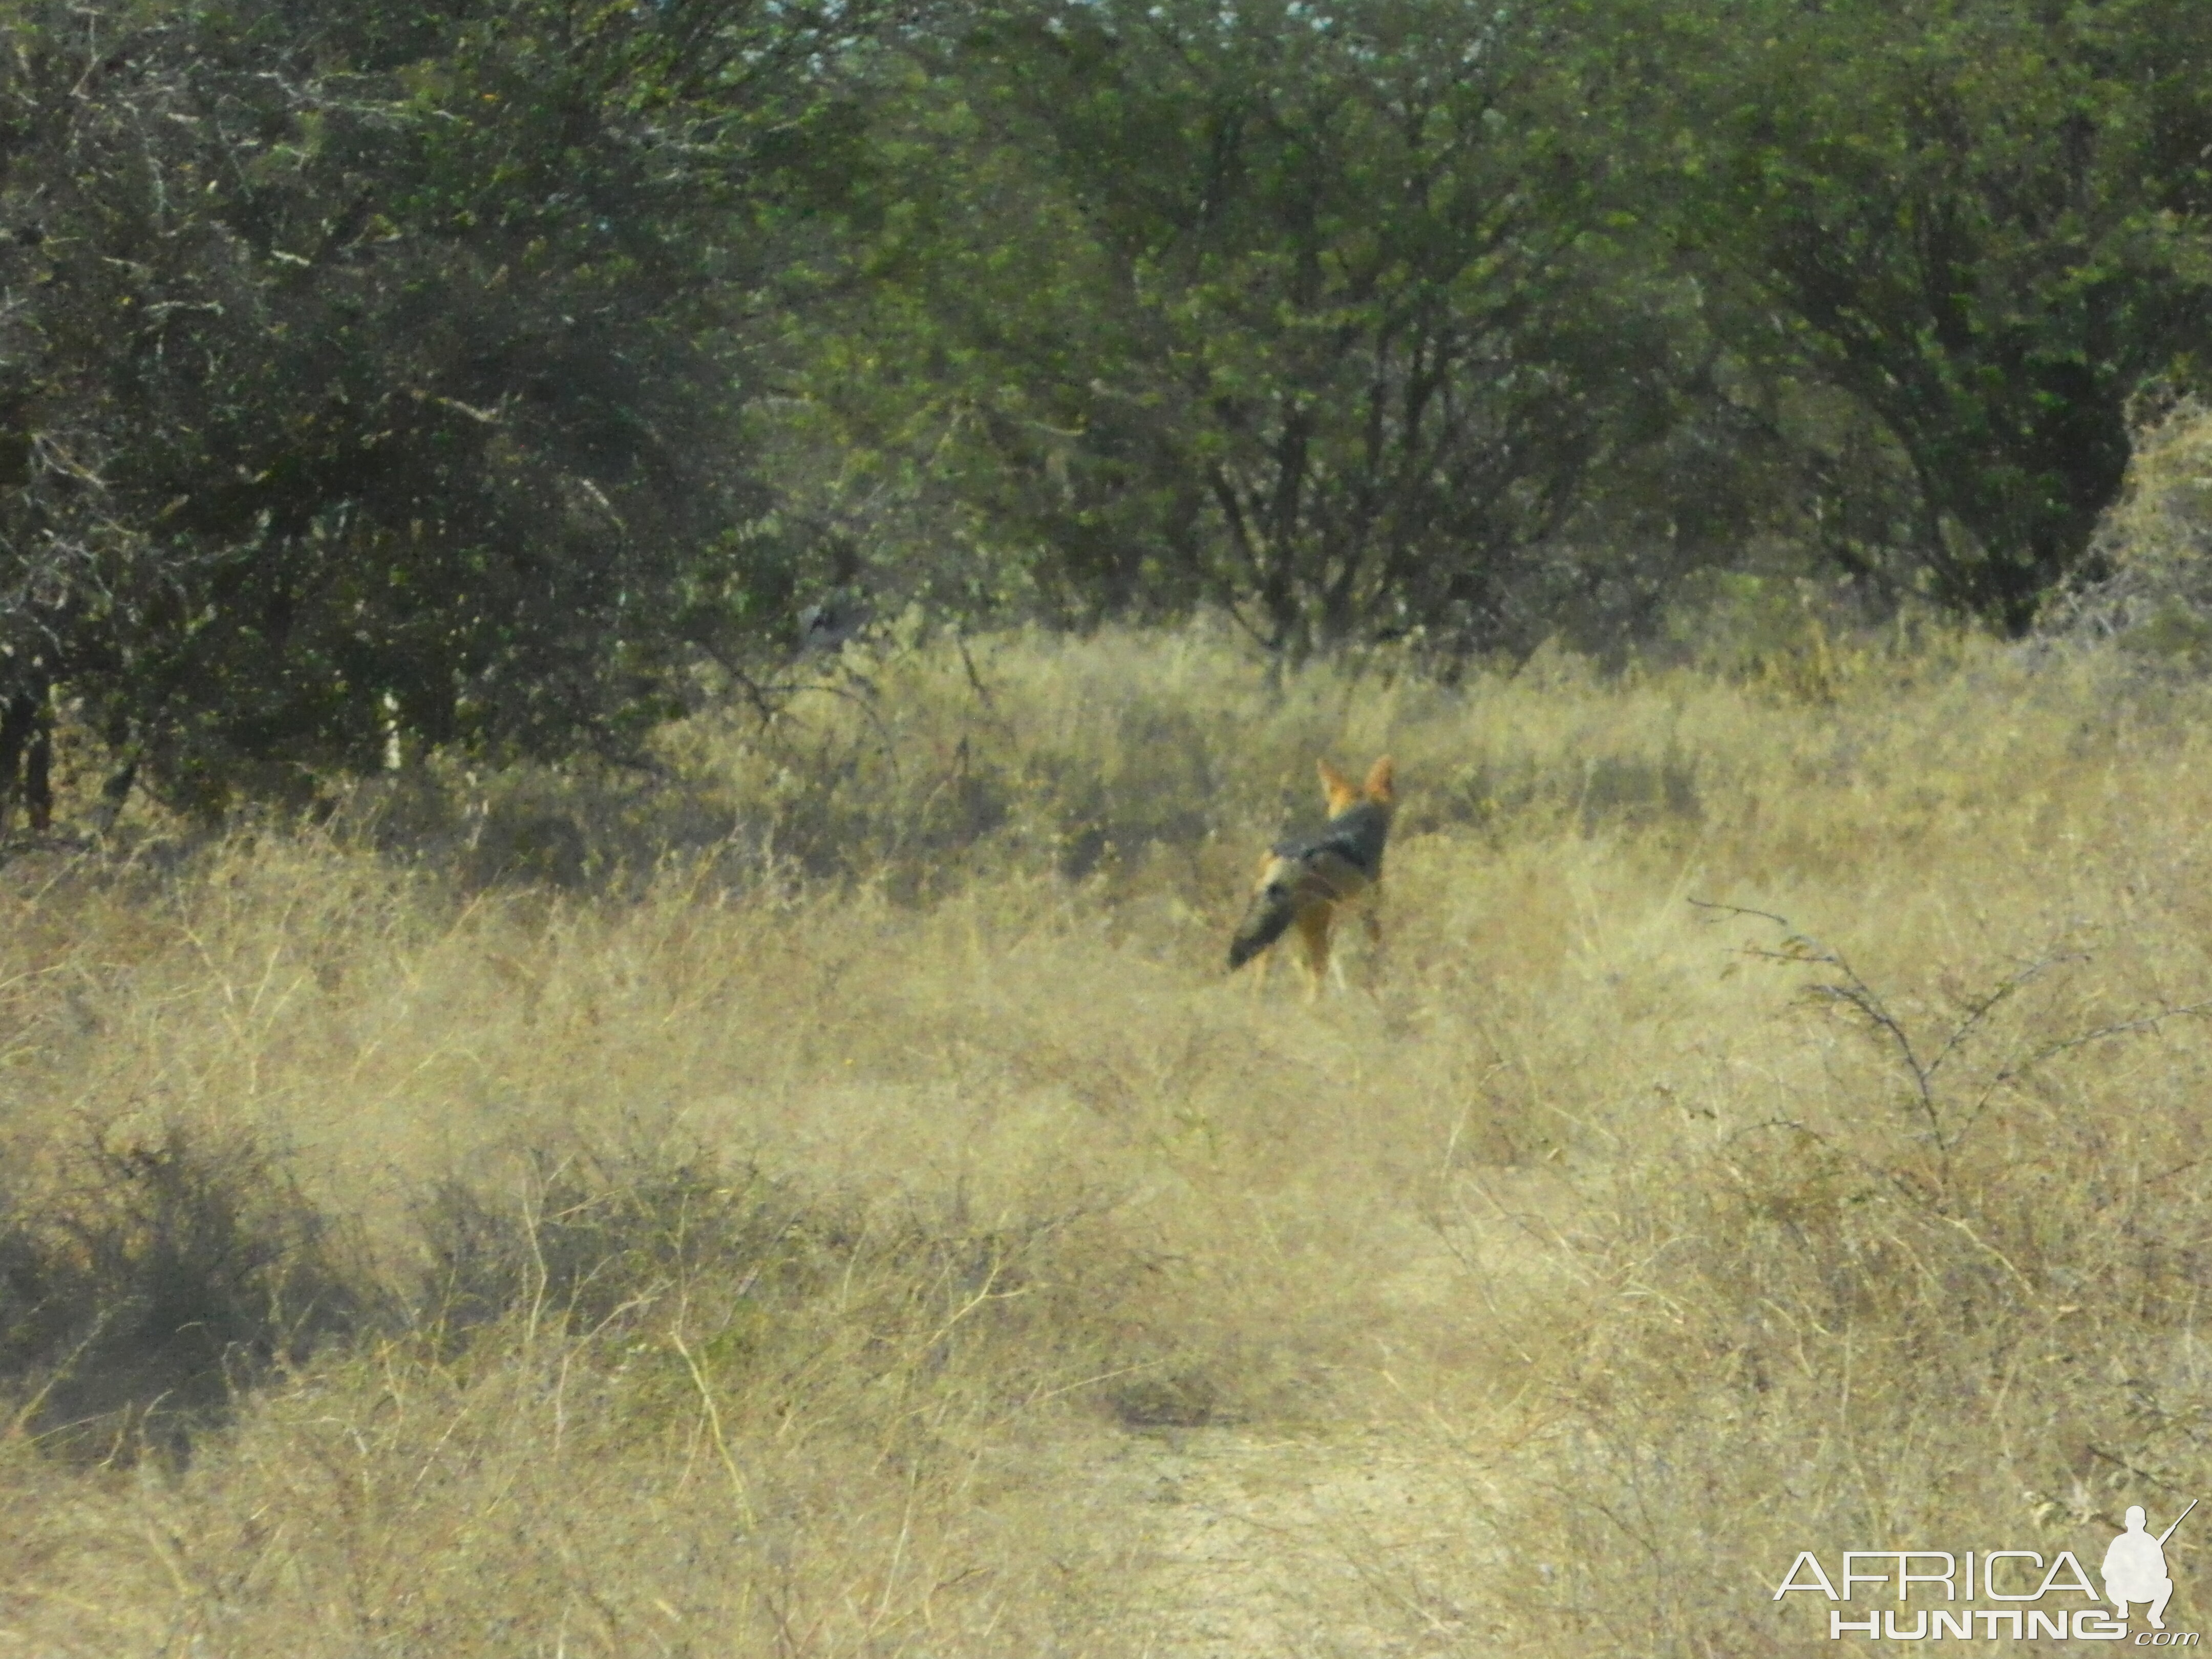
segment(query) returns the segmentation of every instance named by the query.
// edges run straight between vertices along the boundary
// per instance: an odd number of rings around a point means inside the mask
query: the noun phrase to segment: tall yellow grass
[[[1446,688],[1367,664],[1274,682],[1224,640],[1197,634],[950,643],[851,656],[769,729],[739,710],[669,733],[659,780],[424,770],[362,793],[326,828],[87,854],[21,850],[0,869],[1,1287],[11,1431],[0,1448],[0,1649],[96,1655],[1751,1653],[1828,1650],[1825,1616],[1771,1593],[1800,1548],[2101,1547],[2125,1505],[2203,1490],[2212,1402],[2202,1340],[2212,797],[2204,693],[2096,654],[2026,665],[1992,648],[1826,657],[1818,674],[1598,678],[1565,658]],[[1382,955],[1315,1012],[1226,977],[1220,960],[1255,854],[1287,819],[1316,816],[1315,756],[1359,765],[1388,750],[1401,780]],[[2212,1578],[2185,1528],[2172,1546],[2179,1628],[2212,1614]]]

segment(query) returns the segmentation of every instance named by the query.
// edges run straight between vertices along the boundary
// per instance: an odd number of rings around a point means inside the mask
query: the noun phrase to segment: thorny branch
[[[1929,1139],[1944,1165],[2002,1086],[2014,1083],[2051,1058],[2109,1037],[2155,1030],[2167,1019],[2212,1016],[2212,999],[2184,1005],[2160,1005],[2147,1013],[2099,1026],[2041,1046],[2023,1058],[1993,1070],[1967,1109],[1946,1115],[1937,1086],[1938,1074],[2008,1000],[2056,967],[2089,961],[2086,951],[2053,948],[2002,977],[1987,992],[1960,999],[1960,1012],[1930,1055],[1900,1017],[1838,948],[1798,930],[1784,916],[1745,907],[1691,898],[1697,908],[1770,922],[1785,930],[1779,947],[1747,946],[1747,956],[1833,969],[1835,976],[1807,986],[1808,997],[1853,1012],[1895,1056],[1912,1084],[1912,1109],[1925,1123]]]

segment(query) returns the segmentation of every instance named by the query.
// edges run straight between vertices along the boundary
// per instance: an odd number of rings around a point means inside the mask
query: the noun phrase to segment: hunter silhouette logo
[[[2194,1498],[2166,1530],[2153,1539],[2147,1531],[2146,1512],[2142,1506],[2131,1506],[2125,1511],[2125,1530],[2114,1539],[2107,1550],[2100,1570],[2108,1598],[2123,1620],[2130,1616],[2130,1603],[2138,1601],[2148,1603],[2148,1622],[2154,1632],[2165,1629],[2163,1613],[2175,1588],[2166,1567],[2162,1547],[2198,1501]]]
[[[2101,1595],[2075,1553],[2008,1548],[1953,1551],[1899,1548],[1844,1551],[1834,1574],[1814,1551],[1801,1551],[1773,1593],[1776,1601],[1807,1592],[1827,1602],[1829,1639],[1857,1634],[1875,1641],[1917,1642],[1969,1639],[2127,1641],[2136,1647],[2197,1647],[2203,1640],[2197,1632],[2167,1632],[2164,1616],[2176,1587],[2165,1559],[2165,1547],[2199,1501],[2192,1498],[2162,1533],[2152,1534],[2141,1505],[2125,1510],[2125,1528],[2112,1540],[2100,1562]],[[2142,1607],[2148,1629],[2130,1632],[2130,1608]]]

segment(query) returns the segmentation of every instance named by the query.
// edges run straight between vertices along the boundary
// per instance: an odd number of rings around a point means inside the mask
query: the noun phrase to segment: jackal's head
[[[1326,794],[1329,816],[1333,818],[1364,802],[1372,802],[1387,809],[1395,805],[1393,761],[1387,756],[1375,762],[1363,785],[1355,786],[1324,759],[1318,763],[1318,773]]]

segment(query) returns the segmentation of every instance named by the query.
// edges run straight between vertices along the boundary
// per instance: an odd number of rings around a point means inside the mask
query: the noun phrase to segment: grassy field
[[[2209,1481],[2207,1081],[2212,1081],[2212,698],[2112,652],[2030,660],[1968,644],[1839,653],[1812,630],[1757,672],[1600,676],[1565,658],[1447,688],[1370,662],[1273,683],[1229,641],[1204,634],[855,648],[768,729],[741,708],[669,734],[660,778],[410,769],[310,830],[268,824],[208,845],[127,820],[122,854],[20,846],[0,870],[1,1653],[167,1656],[1744,1654],[1829,1651],[1825,1601],[1771,1594],[1800,1549],[2070,1548],[2093,1570],[2130,1502],[2162,1523]],[[1288,973],[1258,996],[1221,963],[1259,849],[1319,810],[1316,756],[1359,767],[1388,750],[1401,780],[1380,960],[1350,948],[1351,991],[1305,1008]],[[2171,1543],[2179,1630],[2212,1617],[2212,1579],[2193,1520]]]

